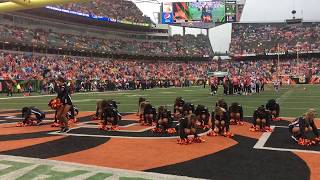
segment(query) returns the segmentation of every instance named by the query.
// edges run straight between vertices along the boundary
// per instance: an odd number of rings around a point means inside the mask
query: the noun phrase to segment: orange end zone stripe
[[[95,148],[83,151],[52,158],[52,159],[93,165],[117,168],[133,170],[144,170],[191,160],[195,158],[200,157],[220,151],[237,144],[237,142],[231,139],[222,137],[205,137],[207,142],[200,144],[194,144],[186,146],[176,144],[176,139],[149,140],[143,139],[131,139],[113,138],[106,143]]]

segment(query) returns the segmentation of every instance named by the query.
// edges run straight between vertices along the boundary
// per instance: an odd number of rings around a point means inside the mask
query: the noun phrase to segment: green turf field
[[[320,86],[310,85],[303,86],[302,84],[290,87],[282,87],[279,93],[274,92],[271,86],[266,87],[266,91],[260,94],[248,96],[226,96],[222,95],[222,87],[219,87],[219,95],[215,96],[211,96],[209,93],[209,88],[204,89],[203,87],[155,89],[144,91],[139,90],[133,91],[106,92],[104,93],[94,93],[76,94],[72,96],[75,105],[80,108],[80,111],[95,111],[95,104],[97,100],[104,99],[115,99],[119,104],[119,108],[121,112],[136,112],[137,108],[138,100],[140,96],[146,97],[154,106],[166,105],[172,108],[174,100],[177,96],[182,96],[187,101],[194,103],[195,105],[202,104],[207,106],[212,109],[216,101],[221,98],[224,98],[229,104],[233,102],[238,102],[242,104],[244,108],[244,112],[246,116],[251,116],[254,110],[258,106],[266,103],[269,99],[273,98],[277,99],[280,104],[281,110],[281,116],[290,117],[299,116],[309,108],[313,108],[320,109],[320,105],[319,101],[320,97],[319,90]],[[0,110],[11,109],[20,109],[25,106],[35,106],[41,109],[45,110],[49,109],[47,105],[48,101],[54,97],[51,96],[7,98],[4,94],[0,94]],[[307,90],[303,90],[305,86]]]

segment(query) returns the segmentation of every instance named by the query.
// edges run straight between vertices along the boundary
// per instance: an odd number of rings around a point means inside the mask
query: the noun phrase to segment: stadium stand
[[[237,23],[233,24],[232,33],[232,39],[230,48],[230,52],[235,55],[248,54],[255,54],[259,55],[263,54],[281,52],[287,52],[289,53],[298,51],[302,52],[306,52],[315,51],[319,52],[320,48],[320,35],[319,31],[320,25],[317,23],[306,22],[306,23],[297,24],[293,24],[289,25],[284,23]]]
[[[9,78],[23,80],[49,78],[56,78],[53,76],[61,75],[61,74],[65,75],[70,79],[79,79],[86,78],[91,80],[94,79],[127,79],[131,78],[138,79],[149,77],[159,78],[170,78],[174,79],[180,77],[189,77],[193,78],[198,77],[203,77],[207,68],[215,68],[214,62],[211,66],[208,62],[194,62],[190,63],[176,62],[154,62],[132,61],[126,61],[122,60],[90,58],[65,56],[49,55],[46,56],[42,55],[34,55],[31,53],[21,54],[23,53],[11,53],[1,52],[1,70],[0,79],[4,79]],[[183,71],[180,74],[179,70]]]
[[[0,62],[1,67],[0,80],[40,81],[48,87],[51,81],[59,76],[63,76],[74,82],[76,91],[93,90],[135,89],[143,81],[147,81],[150,87],[187,86],[194,84],[199,80],[207,80],[207,73],[216,71],[227,72],[231,79],[238,78],[241,83],[259,82],[266,83],[271,83],[278,79],[285,83],[290,78],[310,78],[314,84],[320,72],[317,58],[302,58],[296,60],[286,58],[281,60],[260,58],[224,61],[193,61],[198,57],[213,57],[213,52],[208,37],[201,34],[197,36],[191,35],[184,35],[165,36],[157,32],[160,36],[149,35],[145,32],[105,28],[78,24],[69,24],[59,21],[53,23],[47,19],[36,20],[32,17],[24,17],[18,14],[0,15],[0,46],[9,51],[2,51]],[[280,51],[289,52],[295,52],[297,48],[301,51],[319,51],[318,23],[307,23],[292,25],[288,25],[281,23],[254,23],[246,24],[234,23],[232,30],[232,40],[230,49],[231,55],[246,54],[267,55],[267,53],[274,53],[278,51],[278,43]],[[73,3],[58,7],[80,12],[130,21],[139,22],[147,22],[138,8],[129,1],[122,1],[118,2],[97,0],[81,4]],[[181,57],[184,61],[169,62],[176,57]],[[122,57],[116,56],[99,56],[103,53],[107,55],[122,55]],[[165,57],[160,61],[154,61],[156,57]],[[131,55],[135,55],[134,59],[126,60]],[[116,12],[119,4],[123,9]],[[73,54],[72,51],[84,52],[79,54]],[[32,54],[29,49],[23,49],[31,46]],[[132,7],[129,11],[125,11],[128,7]]]
[[[36,21],[26,20],[24,17],[15,17],[14,21],[10,18],[4,16],[0,23],[0,41],[4,42],[13,43],[42,46],[49,49],[78,50],[88,52],[94,52],[112,54],[146,55],[149,56],[178,56],[182,57],[191,56],[201,57],[205,56],[212,55],[212,49],[208,37],[204,35],[198,35],[197,37],[193,35],[179,36],[181,35],[175,35],[166,39],[148,39],[145,34],[139,35],[132,33],[117,33],[104,30],[91,29],[75,26],[71,28],[67,26],[63,26],[56,27],[47,23],[45,28]],[[23,22],[28,21],[28,23]]]
[[[70,10],[83,13],[99,16],[111,18],[118,20],[123,20],[131,22],[142,23],[151,23],[151,21],[149,17],[143,16],[143,14],[139,8],[133,2],[124,0],[107,0],[109,1],[101,0],[95,0],[91,1],[82,3],[71,3],[63,5],[57,6],[59,8]]]

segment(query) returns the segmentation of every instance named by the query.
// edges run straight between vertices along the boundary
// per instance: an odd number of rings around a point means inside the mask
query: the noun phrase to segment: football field
[[[209,87],[171,88],[157,88],[144,91],[140,90],[126,91],[118,91],[95,93],[82,93],[74,94],[72,97],[74,104],[82,111],[95,111],[96,101],[103,99],[114,99],[118,104],[120,112],[136,112],[138,108],[138,101],[139,97],[144,97],[148,99],[153,106],[158,107],[162,105],[172,108],[175,98],[181,96],[188,102],[192,102],[195,106],[199,104],[206,105],[211,110],[212,110],[217,100],[222,98],[226,100],[229,105],[233,102],[238,102],[243,105],[245,116],[252,116],[253,112],[258,106],[263,105],[270,99],[275,99],[279,102],[281,110],[280,116],[289,117],[295,117],[300,115],[305,112],[308,108],[320,109],[320,102],[319,104],[320,95],[319,90],[320,86],[316,85],[294,85],[290,87],[286,86],[282,87],[278,93],[274,91],[272,86],[267,86],[265,91],[259,94],[248,95],[246,96],[229,95],[227,96],[223,95],[223,89],[220,85],[218,95],[214,96],[210,95]],[[15,93],[13,98],[4,96],[6,94],[0,94],[0,109],[4,110],[9,109],[21,109],[25,106],[35,106],[43,110],[47,110],[50,108],[47,105],[50,99],[52,99],[56,95],[43,96],[39,96],[39,94],[33,94],[33,96],[27,96],[27,97],[16,94]]]
[[[278,179],[288,179],[295,180],[308,179],[315,180],[320,178],[319,172],[320,146],[318,145],[308,147],[300,146],[291,139],[287,126],[293,118],[302,115],[308,108],[315,108],[319,110],[319,86],[303,85],[297,85],[289,87],[282,87],[278,93],[274,92],[272,86],[268,86],[264,92],[247,96],[224,96],[221,86],[218,95],[212,97],[208,87],[173,88],[161,89],[107,92],[88,92],[72,94],[73,103],[81,110],[77,118],[79,123],[71,124],[69,133],[58,133],[59,127],[51,127],[55,113],[46,104],[57,95],[41,95],[33,93],[31,97],[15,94],[13,98],[1,93],[0,102],[0,179],[77,179],[96,180],[117,179],[121,180],[170,179],[216,179],[220,180],[257,179],[261,180]],[[156,108],[161,105],[165,105],[171,108],[177,96],[181,96],[189,103],[206,105],[212,110],[217,100],[223,98],[230,104],[237,101],[243,105],[245,114],[244,125],[230,127],[234,137],[228,138],[221,136],[214,137],[205,135],[209,132],[203,132],[199,134],[206,142],[198,144],[182,145],[176,144],[180,134],[152,133],[153,126],[145,126],[140,124],[136,112],[138,108],[138,97],[146,97]],[[102,99],[113,99],[117,101],[122,117],[118,131],[103,131],[98,129],[99,121],[92,119],[97,101]],[[271,126],[272,132],[250,132],[253,110],[273,98],[280,102],[281,120],[272,122]],[[36,126],[16,127],[16,123],[21,121],[21,109],[25,106],[35,106],[47,113],[42,125]],[[320,126],[319,120],[316,126]]]

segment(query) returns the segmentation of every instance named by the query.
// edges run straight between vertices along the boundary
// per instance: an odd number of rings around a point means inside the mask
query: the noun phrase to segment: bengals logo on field
[[[124,120],[119,123],[120,127],[120,131],[102,131],[98,129],[98,122],[91,120],[93,112],[80,112],[78,118],[79,122],[77,126],[71,129],[70,133],[64,134],[55,133],[59,129],[50,127],[54,114],[46,113],[47,120],[44,125],[33,127],[15,127],[15,124],[8,124],[21,121],[20,112],[0,112],[0,139],[5,145],[0,147],[0,154],[35,158],[48,159],[116,168],[148,171],[210,179],[225,179],[225,175],[228,174],[229,179],[239,179],[239,177],[249,177],[248,171],[243,171],[240,167],[245,167],[248,169],[253,169],[259,166],[260,169],[268,169],[268,172],[282,172],[275,174],[275,179],[285,179],[292,176],[302,179],[307,179],[312,176],[314,180],[320,178],[316,175],[318,171],[315,155],[310,153],[319,151],[316,146],[310,151],[297,154],[290,152],[293,148],[297,148],[289,141],[282,138],[283,134],[287,134],[287,128],[279,128],[271,134],[265,145],[258,149],[254,147],[260,140],[261,133],[254,133],[249,131],[250,124],[248,122],[243,126],[231,127],[232,132],[236,135],[232,138],[202,136],[207,141],[204,143],[187,145],[178,145],[176,140],[178,137],[176,133],[172,135],[168,134],[154,133],[150,130],[154,127],[142,126],[138,123],[138,117],[133,114],[122,115]],[[263,150],[270,147],[272,149],[281,149],[286,151]],[[292,171],[286,173],[288,168],[292,169],[299,168],[299,171]],[[314,163],[307,163],[314,158]],[[192,167],[195,171],[191,170],[186,167]],[[258,161],[261,157],[264,161]],[[270,161],[274,162],[270,167]],[[286,166],[282,166],[285,161]],[[224,168],[224,172],[219,170]],[[196,171],[201,173],[194,173]]]

